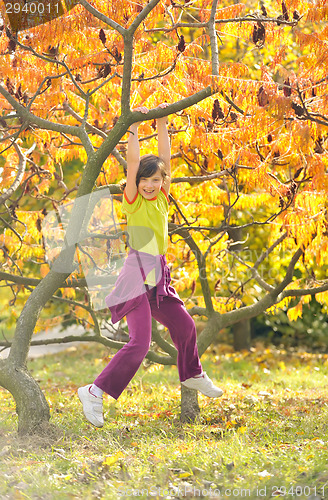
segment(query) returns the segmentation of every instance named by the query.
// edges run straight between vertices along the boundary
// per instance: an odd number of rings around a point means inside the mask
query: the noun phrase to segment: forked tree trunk
[[[200,409],[198,403],[198,393],[196,390],[190,389],[181,384],[181,408],[180,421],[184,423],[195,423],[199,419],[200,413]]]
[[[28,298],[17,322],[14,338],[11,347],[8,358],[0,361],[0,385],[9,391],[14,398],[18,415],[18,431],[20,435],[44,432],[50,418],[50,409],[45,397],[37,383],[27,369],[27,360],[31,338],[37,321],[41,311],[47,301],[65,280],[69,274],[56,273],[51,270],[32,292]]]
[[[0,385],[9,391],[14,398],[16,405],[16,409],[18,416],[18,433],[22,435],[35,433],[40,434],[45,432],[45,424],[47,424],[50,418],[49,406],[40,388],[37,383],[30,374],[26,368],[21,368],[7,359],[0,362]]]

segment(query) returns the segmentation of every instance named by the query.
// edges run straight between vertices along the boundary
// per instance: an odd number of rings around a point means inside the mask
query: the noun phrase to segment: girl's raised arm
[[[140,150],[138,136],[138,128],[141,122],[131,124],[129,131],[128,145],[127,152],[127,177],[125,191],[127,197],[130,202],[133,201],[137,193],[136,178],[139,167],[140,161]],[[144,113],[148,113],[148,109],[145,107],[139,107],[133,111],[140,111]]]
[[[170,142],[167,127],[167,117],[162,117],[164,118],[157,119],[158,143],[158,156],[164,161],[166,173],[167,175],[164,181],[162,186],[167,194],[168,196],[170,187],[171,179],[171,173],[170,158],[171,160]],[[168,103],[164,103],[158,106],[163,108],[168,106]]]

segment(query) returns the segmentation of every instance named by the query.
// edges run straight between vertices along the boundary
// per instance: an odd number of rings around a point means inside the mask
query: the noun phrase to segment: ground
[[[311,499],[328,498],[328,377],[328,355],[309,353],[303,350],[291,351],[258,345],[251,352],[233,353],[229,347],[221,346],[207,352],[202,360],[205,370],[225,391],[223,397],[217,400],[200,396],[201,419],[196,425],[179,423],[180,391],[176,368],[153,365],[141,368],[129,387],[117,402],[105,399],[105,428],[96,429],[84,419],[76,392],[78,386],[92,381],[112,355],[101,346],[81,345],[63,352],[29,361],[29,367],[42,388],[51,407],[51,425],[41,437],[17,437],[17,418],[13,401],[9,393],[0,389],[1,410],[0,425],[0,499],[50,499],[181,498],[273,498],[277,497]]]

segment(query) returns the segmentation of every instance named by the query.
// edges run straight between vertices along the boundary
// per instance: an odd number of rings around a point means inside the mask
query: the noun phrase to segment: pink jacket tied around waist
[[[155,270],[156,284],[156,302],[158,307],[165,296],[172,297],[182,304],[183,302],[171,285],[171,277],[165,255],[153,255],[131,249],[116,282],[114,289],[105,299],[106,303],[112,314],[112,322],[116,323],[137,306],[141,300],[141,296],[149,290],[149,286],[145,284],[146,277],[151,271]]]

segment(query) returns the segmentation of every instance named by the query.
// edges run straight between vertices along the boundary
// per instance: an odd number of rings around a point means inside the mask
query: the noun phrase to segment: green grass
[[[76,393],[77,387],[92,381],[108,361],[101,346],[82,347],[30,362],[29,368],[42,387],[51,407],[53,430],[48,437],[17,437],[17,420],[13,400],[9,393],[1,389],[0,444],[0,499],[105,499],[128,498],[287,498],[328,498],[328,356],[257,348],[252,353],[233,354],[223,350],[209,353],[202,360],[205,371],[226,390],[222,398],[216,401],[200,395],[201,419],[196,425],[179,423],[180,393],[176,368],[151,366],[142,368],[118,401],[110,404],[110,397],[105,400],[105,427],[96,429],[84,420]]]

